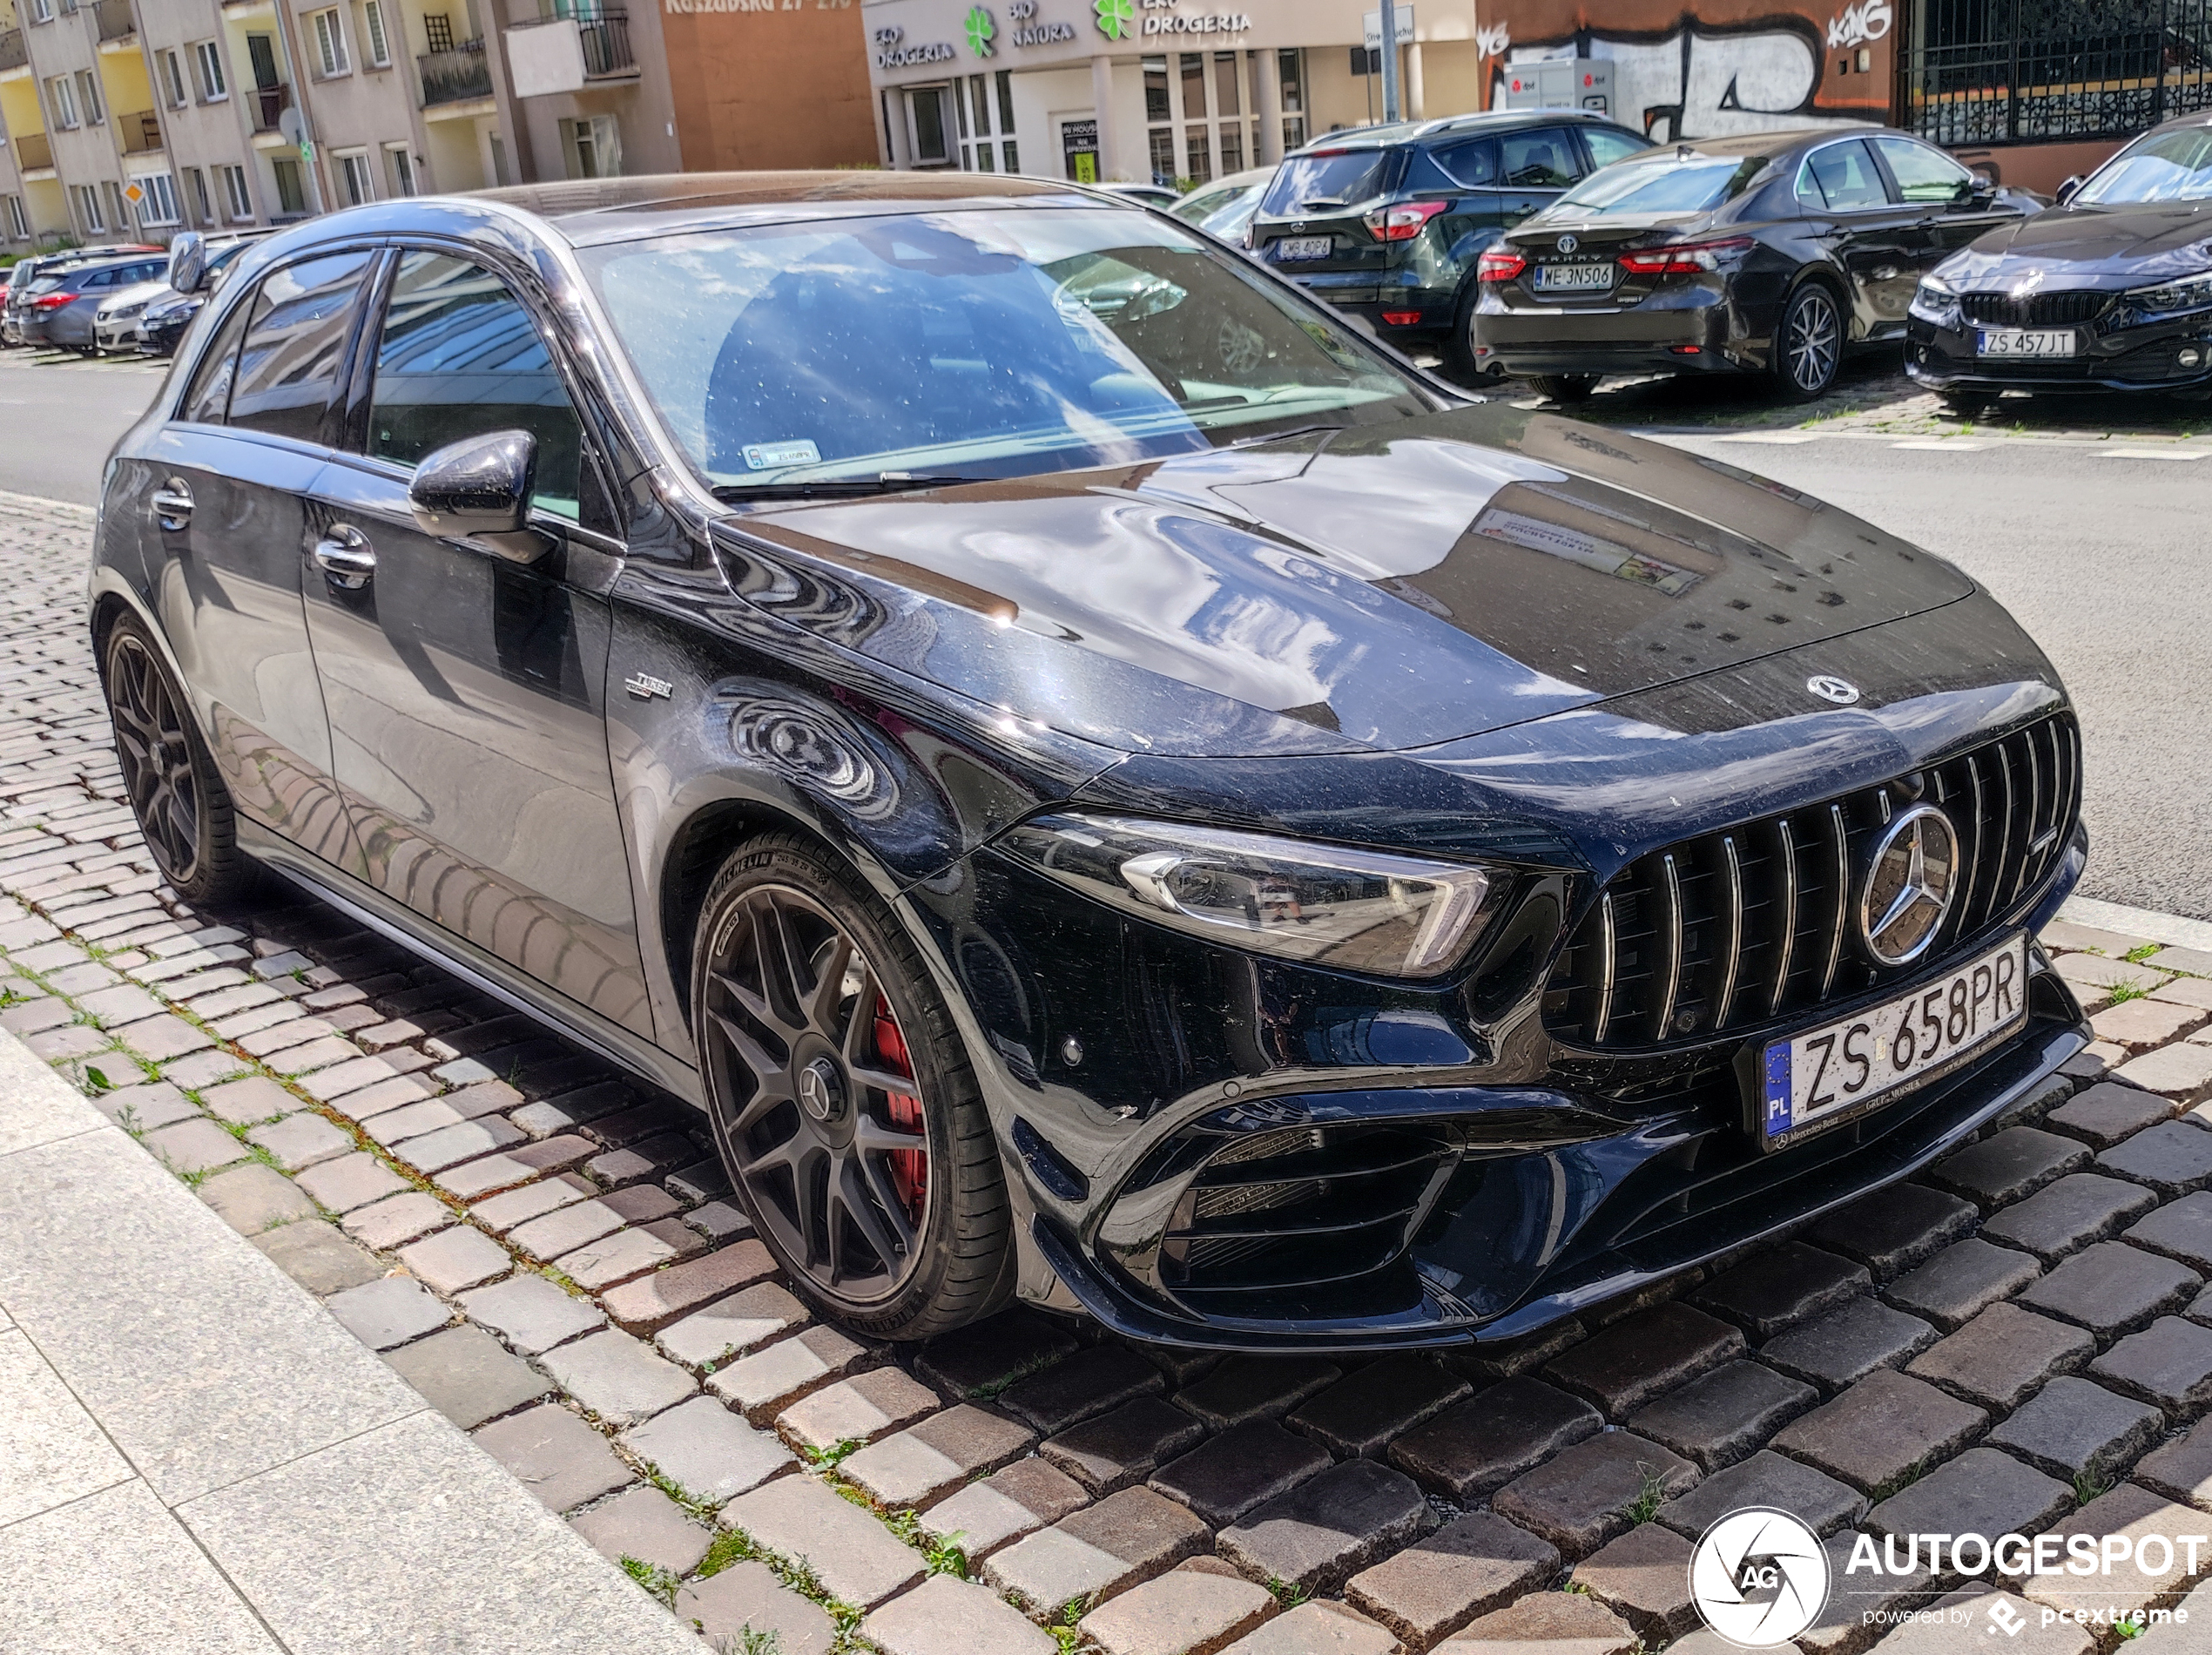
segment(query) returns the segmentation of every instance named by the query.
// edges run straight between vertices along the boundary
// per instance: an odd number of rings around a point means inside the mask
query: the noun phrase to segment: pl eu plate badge
[[[1770,1142],[1790,1131],[1792,1122],[1792,1099],[1791,1049],[1788,1042],[1777,1042],[1769,1045],[1764,1051],[1764,1136]]]

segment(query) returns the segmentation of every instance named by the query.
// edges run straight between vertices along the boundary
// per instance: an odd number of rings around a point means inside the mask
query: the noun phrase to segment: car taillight
[[[71,303],[76,295],[65,293],[55,293],[35,297],[30,300],[28,307],[41,312],[55,310]]]
[[[1444,211],[1448,205],[1447,201],[1426,201],[1400,204],[1376,209],[1363,215],[1363,222],[1377,240],[1386,241],[1405,240],[1417,237],[1429,220]]]
[[[1518,278],[1527,268],[1527,260],[1520,252],[1508,248],[1494,248],[1482,253],[1478,264],[1478,280],[1484,283],[1510,281]]]
[[[1631,274],[1651,275],[1716,271],[1751,248],[1754,241],[1749,236],[1680,244],[1622,253],[1617,260],[1622,270]]]

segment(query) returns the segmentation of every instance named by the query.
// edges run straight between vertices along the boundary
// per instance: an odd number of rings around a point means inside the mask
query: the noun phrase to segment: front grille
[[[2062,854],[2078,810],[2080,747],[2074,719],[2060,713],[1932,767],[1816,805],[1673,845],[1640,859],[1609,882],[1554,969],[1543,1004],[1547,1030],[1568,1046],[1613,1050],[1690,1044],[1728,1030],[1748,1030],[1866,992],[1887,979],[1921,970],[2006,915],[2046,877]],[[1920,961],[1901,969],[1877,968],[1857,944],[1856,899],[1874,841],[1897,810],[1924,800],[1945,807],[1958,834],[1960,884],[1940,931]]]
[[[1994,292],[1963,292],[1959,296],[1963,313],[1969,321],[1989,325],[2023,328],[2054,327],[2086,324],[2096,319],[2109,304],[2112,294],[2094,290],[2063,290],[2017,295]]]
[[[1285,1128],[1237,1137],[1207,1158],[1177,1205],[1160,1242],[1160,1284],[1196,1310],[1244,1315],[1271,1295],[1288,1293],[1304,1297],[1372,1294],[1379,1275],[1402,1267],[1410,1237],[1459,1155],[1457,1144],[1441,1133],[1413,1126],[1329,1125]]]

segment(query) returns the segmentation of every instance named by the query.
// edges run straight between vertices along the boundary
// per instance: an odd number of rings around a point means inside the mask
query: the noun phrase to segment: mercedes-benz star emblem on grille
[[[1817,675],[1806,680],[1806,688],[1815,695],[1839,706],[1855,705],[1860,699],[1860,692],[1857,686],[1849,681],[1832,675]]]
[[[1904,811],[1891,822],[1876,844],[1859,903],[1862,930],[1870,954],[1880,964],[1895,967],[1910,963],[1929,949],[1950,907],[1959,882],[1958,843],[1954,828],[1946,815],[1934,805],[1920,804]]]
[[[1577,251],[1580,240],[1575,235],[1561,235],[1557,240],[1557,250],[1562,254],[1571,254]]]

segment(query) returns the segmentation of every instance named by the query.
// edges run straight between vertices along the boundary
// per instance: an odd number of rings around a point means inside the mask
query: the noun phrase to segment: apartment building
[[[858,6],[838,0],[657,0],[635,10],[595,0],[0,0],[0,251],[135,239],[165,240],[180,230],[263,226],[374,199],[543,179],[738,167],[871,164],[877,150]]]

